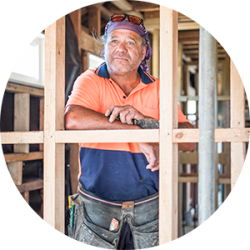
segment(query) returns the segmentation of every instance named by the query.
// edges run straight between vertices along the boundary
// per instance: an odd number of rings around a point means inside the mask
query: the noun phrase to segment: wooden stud
[[[65,87],[64,85],[65,81],[65,17],[63,17],[45,29],[45,113],[44,117],[45,121],[44,130],[44,207],[44,219],[52,226],[64,234],[65,222],[64,210],[65,182],[65,143],[56,144],[55,139],[55,130],[64,130],[64,109]]]
[[[230,89],[231,95],[231,128],[238,129],[243,129],[245,126],[245,93],[243,83],[239,74],[233,62],[231,60],[231,91]],[[245,160],[245,156],[246,152],[245,145],[243,142],[232,142],[231,145],[231,187],[233,188],[239,176]]]
[[[41,98],[39,103],[40,107],[39,116],[39,130],[42,131],[44,130],[44,98]],[[44,145],[43,144],[39,144],[39,151],[43,151],[44,147]]]
[[[182,86],[182,55],[183,51],[182,44],[180,43],[178,43],[178,97],[181,96]]]
[[[24,93],[15,93],[14,98],[14,131],[20,131],[24,132],[25,131],[29,131],[30,123],[30,94]],[[29,151],[29,144],[20,144],[18,145],[14,145],[14,152],[17,153],[28,153]]]
[[[178,125],[177,116],[177,102],[178,80],[178,13],[166,7],[160,6],[160,68],[160,77],[161,81],[160,86],[160,155],[159,203],[159,243],[162,244],[172,241],[178,237],[178,199],[177,195],[178,191],[178,145],[173,143],[173,129],[176,129]]]
[[[155,29],[153,33],[153,45],[152,62],[152,73],[154,77],[159,78],[159,30],[157,29]]]
[[[223,94],[226,95],[230,96],[230,58],[228,54],[227,53],[223,69],[223,84],[222,88],[223,90]],[[226,161],[224,167],[224,172],[228,178],[232,177],[231,176],[231,155],[230,153],[231,143],[224,143],[223,145],[225,156],[226,154]],[[228,101],[223,103],[224,117],[224,122],[223,127],[228,128],[230,127],[230,101]],[[231,190],[231,185],[224,185],[224,197],[226,198],[229,194]]]
[[[7,163],[7,166],[14,183],[16,184],[14,185],[21,185],[22,183],[22,169],[23,163],[22,161],[19,161],[15,162],[11,162]]]
[[[78,177],[79,173],[79,145],[74,143],[75,144],[69,144],[70,148],[70,170],[71,182],[72,192],[73,194],[77,192],[78,187],[79,183]]]
[[[92,36],[92,33],[97,36],[99,36],[101,32],[101,13],[100,9],[93,7],[89,7],[88,10],[88,16],[89,28],[89,32]]]
[[[79,9],[74,11],[69,14],[75,31],[76,36],[78,41],[79,53],[81,52],[81,9]]]

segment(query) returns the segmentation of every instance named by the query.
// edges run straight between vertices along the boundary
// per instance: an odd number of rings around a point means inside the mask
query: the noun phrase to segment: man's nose
[[[126,43],[122,42],[120,43],[119,43],[117,47],[117,51],[121,52],[125,52],[127,50]]]

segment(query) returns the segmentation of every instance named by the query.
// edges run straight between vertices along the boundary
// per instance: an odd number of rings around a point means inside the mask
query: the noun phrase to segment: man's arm
[[[178,143],[178,150],[193,151],[195,148],[195,143]],[[192,130],[193,126],[188,122],[183,122],[185,123],[178,123],[178,128],[189,129],[191,128]]]
[[[134,125],[130,125],[114,119],[114,116],[110,116],[110,109],[107,110],[106,115],[99,113],[81,106],[72,105],[67,107],[65,114],[65,125],[66,129],[71,130],[101,130],[124,129],[142,129],[139,127]],[[138,143],[139,147],[149,163],[146,167],[147,169],[151,169],[151,171],[159,170],[159,148],[158,144],[154,143]],[[123,118],[125,123],[127,113],[127,108],[125,111],[121,108],[118,113]],[[131,107],[130,111],[134,113],[140,112],[136,110]],[[134,117],[141,117],[140,113],[134,115]]]
[[[105,115],[95,111],[85,108],[81,106],[73,105],[71,105],[66,108],[65,115],[65,125],[66,129],[71,130],[103,130],[124,129],[141,129],[137,126],[120,123],[122,122],[115,120],[111,123],[109,120],[109,117],[105,116]]]

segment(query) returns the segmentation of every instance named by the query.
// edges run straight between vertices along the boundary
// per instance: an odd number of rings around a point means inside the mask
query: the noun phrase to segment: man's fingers
[[[112,106],[108,108],[105,113],[105,116],[108,116],[106,117],[110,116],[110,115],[114,109],[115,107],[116,106]]]
[[[159,163],[157,166],[151,169],[152,172],[159,170]]]

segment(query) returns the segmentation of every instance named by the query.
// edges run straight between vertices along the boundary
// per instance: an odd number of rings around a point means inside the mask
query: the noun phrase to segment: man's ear
[[[144,60],[146,56],[147,50],[147,46],[146,44],[143,48],[143,59],[141,60]]]

